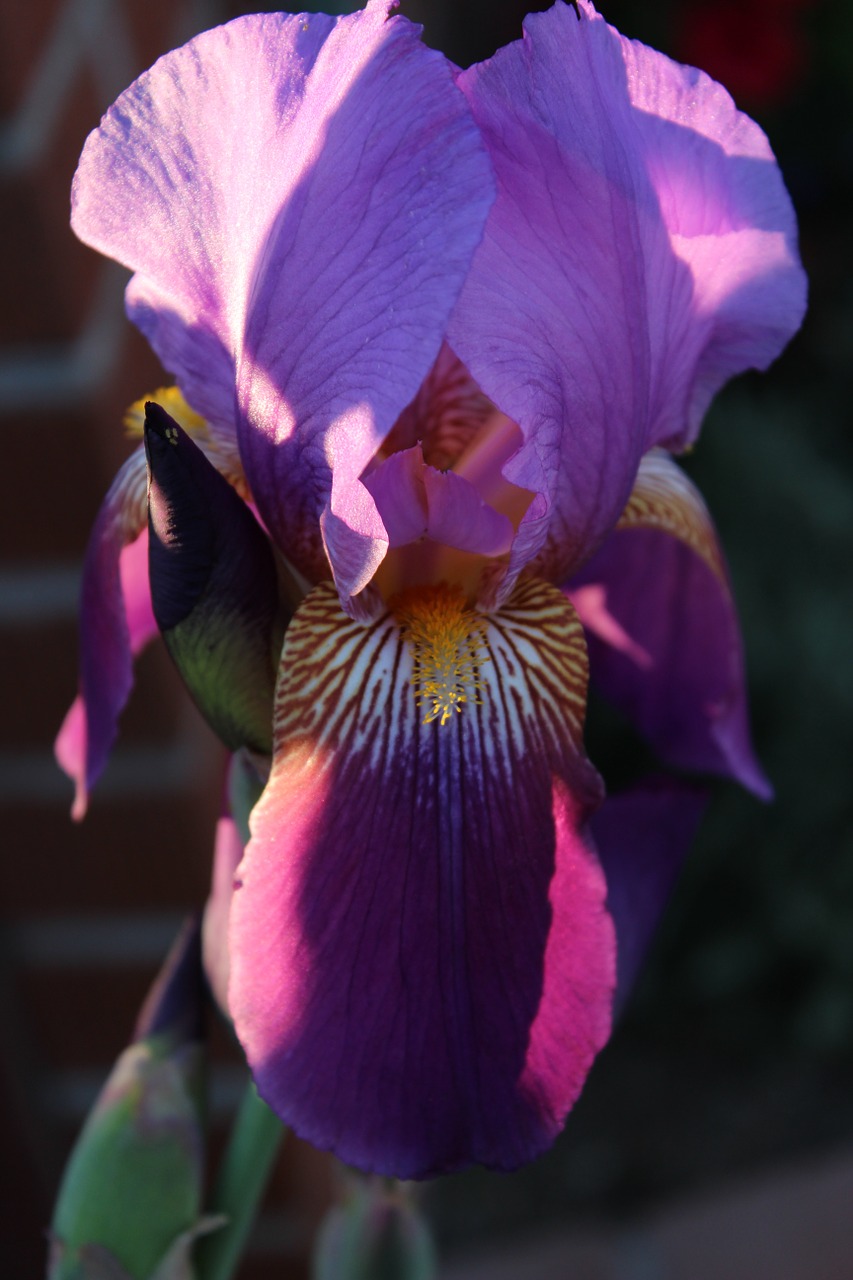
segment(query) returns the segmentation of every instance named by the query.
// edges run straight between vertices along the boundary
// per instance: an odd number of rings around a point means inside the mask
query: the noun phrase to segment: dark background
[[[744,377],[718,397],[688,467],[709,501],[727,550],[744,628],[756,743],[778,797],[766,807],[731,786],[718,787],[637,992],[553,1153],[513,1178],[475,1172],[447,1180],[428,1193],[445,1252],[493,1243],[545,1226],[629,1220],[675,1193],[724,1186],[743,1175],[847,1149],[853,1137],[853,785],[853,609],[853,441],[849,403],[853,354],[853,289],[850,205],[853,179],[853,7],[845,0],[602,1],[602,12],[623,32],[709,70],[768,131],[798,211],[812,301],[804,329],[769,375]],[[4,830],[0,1013],[4,1097],[0,1245],[14,1275],[41,1274],[42,1233],[68,1145],[110,1062],[128,1038],[137,1005],[179,918],[204,898],[219,783],[220,754],[182,695],[162,652],[146,655],[115,759],[81,827],[69,821],[70,790],[50,760],[52,738],[75,688],[75,588],[86,537],[98,503],[127,448],[120,425],[124,406],[162,381],[155,361],[122,318],[122,278],[76,243],[67,226],[67,192],[82,141],[114,96],[164,49],[242,10],[228,5],[44,0],[27,6],[0,2],[0,438],[3,450],[0,471],[0,800]],[[306,1242],[329,1192],[327,1161],[291,1142],[278,1172],[246,1277],[305,1275]],[[518,35],[526,7],[506,0],[425,1],[402,10],[426,25],[426,39],[464,66]],[[213,1114],[223,1122],[237,1089],[235,1060],[218,1032]],[[613,746],[595,755],[606,776],[619,776],[624,760]],[[604,711],[593,708],[592,741],[603,738]]]

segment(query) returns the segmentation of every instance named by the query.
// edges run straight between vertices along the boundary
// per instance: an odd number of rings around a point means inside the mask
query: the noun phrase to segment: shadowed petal
[[[622,710],[670,765],[733,777],[761,797],[768,798],[772,790],[751,748],[747,718],[744,665],[738,622],[723,557],[711,519],[699,493],[676,464],[660,451],[646,457],[634,493],[613,535],[567,587],[586,629],[592,678],[602,694]]]
[[[389,3],[373,0],[363,12],[336,20],[320,15],[263,14],[238,19],[167,55],[123,94],[87,143],[75,183],[73,226],[83,239],[136,271],[128,295],[130,312],[196,408],[223,431],[238,430],[249,484],[267,528],[309,578],[327,575],[326,552],[343,595],[360,591],[381,561],[386,544],[381,522],[358,478],[430,370],[492,199],[490,168],[469,112],[443,57],[420,44],[418,29],[400,17],[387,18]]]
[[[329,586],[317,587],[296,614],[287,634],[277,695],[276,747],[271,780],[251,819],[253,837],[239,871],[232,912],[230,1008],[261,1094],[303,1137],[360,1167],[403,1177],[425,1176],[476,1162],[507,1169],[532,1158],[553,1141],[608,1033],[614,963],[612,924],[603,908],[604,882],[584,829],[601,785],[580,747],[587,668],[580,627],[554,587],[526,582],[497,616],[474,615],[478,702],[467,701],[448,724],[426,723],[411,683],[424,687],[399,624],[388,613],[367,626],[348,621]]]
[[[670,778],[649,779],[626,792],[610,795],[591,820],[591,827],[608,887],[607,906],[615,925],[617,941],[617,989],[614,1011],[616,1017],[630,994],[657,925],[664,910],[679,871],[697,831],[708,797],[706,789]]]
[[[798,327],[803,313],[806,283],[796,254],[794,214],[766,140],[756,125],[736,112],[726,91],[703,76],[617,35],[586,2],[575,10],[560,3],[525,22],[525,38],[459,76],[494,163],[499,194],[448,332],[449,342],[487,395],[522,428],[526,443],[504,471],[509,480],[541,495],[525,516],[515,546],[506,591],[517,571],[542,551],[535,573],[564,580],[600,542],[625,505],[642,453],[659,440],[675,447],[694,437],[713,390],[742,368],[766,365]]]
[[[65,718],[55,744],[57,761],[77,786],[71,815],[78,820],[86,813],[89,790],[102,771],[117,734],[117,721],[133,686],[132,659],[157,632],[148,588],[146,510],[146,474],[144,453],[140,447],[131,455],[118,473],[101,508],[91,534],[84,563],[80,607],[80,693]]]

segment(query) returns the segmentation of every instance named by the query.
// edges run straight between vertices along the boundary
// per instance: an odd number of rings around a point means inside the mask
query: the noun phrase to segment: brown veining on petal
[[[386,456],[421,443],[426,463],[440,470],[449,470],[475,434],[496,410],[452,350],[445,343],[434,365],[415,398],[403,411],[384,443],[381,455]]]

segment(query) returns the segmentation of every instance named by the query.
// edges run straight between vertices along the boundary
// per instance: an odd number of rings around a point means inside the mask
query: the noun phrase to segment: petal
[[[428,522],[427,499],[424,484],[424,465],[422,447],[418,444],[390,455],[365,477],[363,484],[373,499],[388,537],[389,548],[407,545],[425,536]]]
[[[481,498],[475,486],[466,478],[453,472],[443,472],[429,466],[423,475],[429,511],[428,536],[435,541],[453,548],[492,557],[503,555],[509,551],[513,538],[513,527],[508,517],[498,512]]]
[[[680,869],[695,836],[709,796],[703,788],[670,778],[653,778],[617,795],[610,795],[592,819],[591,827],[608,887],[607,905],[615,926],[617,941],[617,990],[614,1014],[618,1013],[629,996]]]
[[[637,133],[638,152],[649,174],[677,264],[688,268],[690,291],[669,288],[660,253],[650,247],[646,254],[653,350],[657,356],[652,442],[680,449],[695,440],[712,395],[732,376],[750,368],[765,369],[782,350],[803,321],[808,284],[798,256],[796,216],[768,141],[760,127],[736,108],[728,92],[703,72],[678,64],[607,28],[607,39],[618,44],[622,54]],[[605,25],[587,2],[585,7],[603,36]]]
[[[385,552],[383,525],[358,478],[430,369],[493,197],[490,170],[476,128],[443,58],[419,43],[418,30],[402,18],[388,19],[385,0],[372,0],[366,10],[346,18],[265,14],[243,18],[203,35],[162,59],[118,100],[86,145],[75,184],[74,226],[79,236],[137,272],[128,295],[132,314],[196,407],[225,428],[234,430],[236,377],[241,448],[251,488],[268,529],[309,578],[325,574],[324,546],[343,594],[363,588]]]
[[[353,1165],[403,1177],[420,1177],[477,1162],[506,1169],[532,1158],[552,1142],[608,1034],[614,968],[613,939],[600,868],[584,833],[588,815],[600,799],[600,782],[583,754],[580,737],[585,703],[585,661],[581,630],[553,587],[527,582],[498,615],[477,618],[477,701],[468,701],[448,724],[425,723],[411,683],[417,678],[409,645],[390,614],[366,626],[347,620],[329,586],[317,587],[297,613],[287,633],[277,696],[276,750],[270,782],[252,817],[252,840],[240,868],[232,911],[230,1008],[261,1094],[299,1133]]]
[[[603,694],[632,721],[669,765],[732,777],[764,799],[772,790],[752,751],[748,730],[743,655],[736,612],[723,557],[711,519],[699,493],[680,469],[661,451],[645,458],[636,489],[614,534],[571,582],[568,591],[587,630],[592,678]]]
[[[92,531],[83,567],[80,612],[80,693],[67,714],[55,744],[58,763],[77,784],[72,816],[79,820],[86,812],[89,790],[103,769],[117,733],[117,721],[132,688],[132,659],[157,632],[148,585],[146,511],[146,473],[144,451],[139,447],[120,469],[101,508]]]
[[[237,868],[242,858],[245,844],[248,840],[248,816],[261,794],[264,784],[258,771],[259,758],[240,751],[231,757],[229,764],[227,794],[224,798],[223,809],[217,824],[210,891],[205,907],[202,926],[202,944],[204,967],[212,992],[223,1013],[228,1017],[228,990],[230,971],[230,954],[228,940],[228,926]],[[265,775],[269,771],[266,762]]]
[[[437,469],[424,463],[421,445],[391,455],[366,477],[363,483],[373,498],[387,533],[390,548],[404,546],[425,537],[449,547],[486,556],[499,556],[509,551],[514,530],[509,519],[484,502],[477,489],[466,477]]]
[[[794,214],[766,141],[757,126],[736,112],[726,92],[702,75],[620,37],[584,2],[579,16],[565,4],[527,18],[523,39],[459,76],[493,161],[500,191],[448,333],[449,341],[488,396],[521,427],[526,443],[504,472],[508,480],[540,494],[521,525],[507,582],[547,544],[547,559],[534,569],[559,581],[576,568],[615,523],[630,491],[641,455],[658,440],[674,446],[694,437],[712,392],[741,368],[766,365],[800,324],[805,283],[796,253]]]
[[[243,855],[243,843],[236,823],[230,814],[225,813],[217,820],[211,886],[204,913],[202,939],[205,972],[213,994],[221,1009],[227,1014],[228,1008],[227,998],[230,966],[228,942],[228,919],[231,906],[236,869]]]

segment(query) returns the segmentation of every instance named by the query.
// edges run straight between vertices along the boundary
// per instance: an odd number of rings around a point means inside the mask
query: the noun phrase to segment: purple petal
[[[664,271],[667,257],[654,242],[646,248],[646,277],[650,285],[650,319],[656,377],[651,442],[679,450],[695,440],[710,399],[731,376],[750,368],[765,369],[779,354],[802,323],[806,302],[807,281],[798,257],[796,216],[767,138],[755,122],[737,110],[727,90],[701,71],[680,65],[607,27],[586,0],[581,0],[601,39],[616,44],[621,52],[637,133],[637,152],[650,177],[670,245],[679,265],[673,273]],[[683,267],[687,267],[690,289],[682,292]]]
[[[478,651],[476,694],[448,724],[426,723],[411,683],[420,681],[399,624],[387,614],[366,627],[346,618],[330,586],[317,587],[288,628],[277,700],[276,751],[270,783],[252,815],[252,840],[240,866],[232,910],[230,1008],[261,1094],[299,1133],[353,1165],[403,1177],[425,1176],[476,1162],[509,1169],[543,1151],[557,1133],[607,1035],[615,960],[600,868],[584,833],[588,815],[600,798],[600,785],[579,744],[585,697],[585,659],[580,628],[554,588],[529,582],[492,618],[469,613]]]
[[[428,520],[427,499],[424,484],[424,465],[421,445],[414,446],[392,454],[364,478],[363,484],[373,499],[388,537],[389,547],[408,545],[426,535]]]
[[[448,547],[492,557],[504,554],[510,549],[514,530],[509,519],[484,502],[475,486],[465,477],[424,464],[421,446],[417,445],[386,458],[363,482],[373,498],[387,533],[390,548],[406,545],[425,537]]]
[[[147,566],[148,538],[146,527],[146,473],[143,449],[138,448],[117,474],[95,522],[84,561],[80,611],[80,694],[71,707],[60,730],[55,747],[58,763],[77,785],[71,816],[80,820],[86,812],[89,790],[104,768],[117,733],[118,718],[125,705],[133,683],[132,659],[158,631],[151,605]]]
[[[608,887],[607,906],[615,924],[617,941],[617,987],[615,1015],[630,993],[681,866],[695,836],[709,796],[703,788],[672,779],[650,779],[622,794],[609,795],[590,823]]]
[[[131,312],[195,406],[214,422],[233,428],[236,377],[241,445],[249,483],[267,528],[308,577],[325,576],[328,553],[342,594],[359,591],[372,576],[387,546],[381,522],[358,478],[432,366],[492,199],[491,173],[475,125],[442,57],[420,45],[417,29],[400,17],[388,19],[385,0],[374,0],[352,17],[256,15],[206,33],[161,60],[121,97],[86,144],[75,186],[74,227],[82,238],[136,271],[129,295]]]
[[[800,324],[806,291],[796,252],[794,214],[766,141],[757,126],[736,112],[726,92],[702,75],[622,38],[583,3],[580,17],[566,4],[527,18],[524,38],[459,76],[493,161],[500,191],[448,333],[449,341],[489,397],[522,428],[526,444],[504,471],[508,479],[541,495],[522,522],[507,581],[546,545],[538,571],[558,581],[569,574],[613,526],[627,498],[641,456],[656,440],[679,445],[694,436],[711,393],[729,377],[748,366],[765,366]]]
[[[205,1038],[204,977],[202,966],[201,930],[198,916],[190,916],[183,924],[139,1012],[132,1039],[137,1042],[155,1037],[165,1037],[177,1050],[189,1042],[203,1042]]]
[[[442,472],[430,467],[425,469],[424,480],[429,511],[428,536],[435,541],[453,548],[492,557],[502,555],[509,551],[514,532],[510,519],[483,501],[474,485],[466,478],[453,472]]]
[[[772,790],[751,748],[747,717],[743,655],[737,617],[723,558],[712,522],[697,490],[666,455],[656,453],[645,459],[638,486],[616,531],[567,588],[587,631],[591,676],[597,688],[639,728],[667,764],[732,777],[764,799]]]

